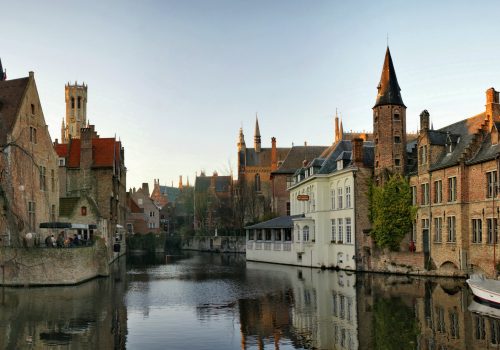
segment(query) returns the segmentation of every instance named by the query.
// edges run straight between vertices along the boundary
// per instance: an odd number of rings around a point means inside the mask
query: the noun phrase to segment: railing
[[[255,250],[262,250],[262,242],[255,242]]]
[[[291,251],[291,247],[292,243],[290,242],[284,242],[283,245],[283,251]]]
[[[264,245],[264,250],[271,250],[271,242],[265,242]]]
[[[251,241],[247,242],[246,247],[247,250],[253,250],[253,248],[254,242],[249,242]]]
[[[274,242],[273,250],[276,251],[281,251],[282,249],[282,242]]]

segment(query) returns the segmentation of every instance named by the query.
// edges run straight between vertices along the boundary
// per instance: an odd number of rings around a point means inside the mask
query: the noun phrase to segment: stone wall
[[[182,241],[182,249],[185,250],[207,251],[212,252],[224,252],[245,253],[246,249],[246,238],[243,236],[204,236],[200,237],[193,237]]]
[[[80,283],[98,276],[109,276],[109,266],[106,246],[101,241],[97,241],[95,245],[90,247],[66,248],[20,248],[0,247],[0,284],[14,286],[59,285],[70,285]]]

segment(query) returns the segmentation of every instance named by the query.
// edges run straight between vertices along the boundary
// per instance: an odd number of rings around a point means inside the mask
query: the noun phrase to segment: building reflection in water
[[[428,350],[473,349],[500,349],[500,310],[476,302],[462,279],[427,278],[374,274],[353,274],[342,271],[322,271],[313,269],[248,262],[246,270],[279,273],[287,276],[289,287],[279,291],[272,292],[255,299],[243,299],[239,301],[242,349],[277,349],[284,346],[298,348],[327,349],[411,349]]]
[[[127,326],[127,314],[123,299],[123,294],[126,289],[125,266],[123,259],[112,265],[113,273],[110,278],[95,279],[77,286],[65,287],[13,288],[0,288],[1,297],[0,312],[0,349],[20,349],[25,348],[40,349],[54,346],[69,349],[125,349]]]

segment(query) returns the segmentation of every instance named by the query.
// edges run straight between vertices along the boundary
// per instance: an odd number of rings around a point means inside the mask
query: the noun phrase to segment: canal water
[[[376,274],[359,274],[250,262],[246,262],[243,255],[224,255],[188,252],[178,256],[128,257],[113,265],[112,277],[96,279],[75,287],[29,288],[4,288],[0,290],[0,349],[219,349],[500,349],[500,310],[476,303],[462,280],[418,278]]]

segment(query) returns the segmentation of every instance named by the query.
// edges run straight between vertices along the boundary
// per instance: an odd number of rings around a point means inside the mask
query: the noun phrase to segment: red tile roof
[[[117,166],[118,166],[121,160],[121,156],[120,152],[121,146],[121,142],[116,140],[115,138],[92,138],[93,160],[92,167],[113,167],[113,161],[115,161]],[[59,157],[67,157],[67,166],[71,168],[77,168],[80,166],[81,144],[81,139],[72,139],[69,144],[59,144],[55,145],[55,149]]]

